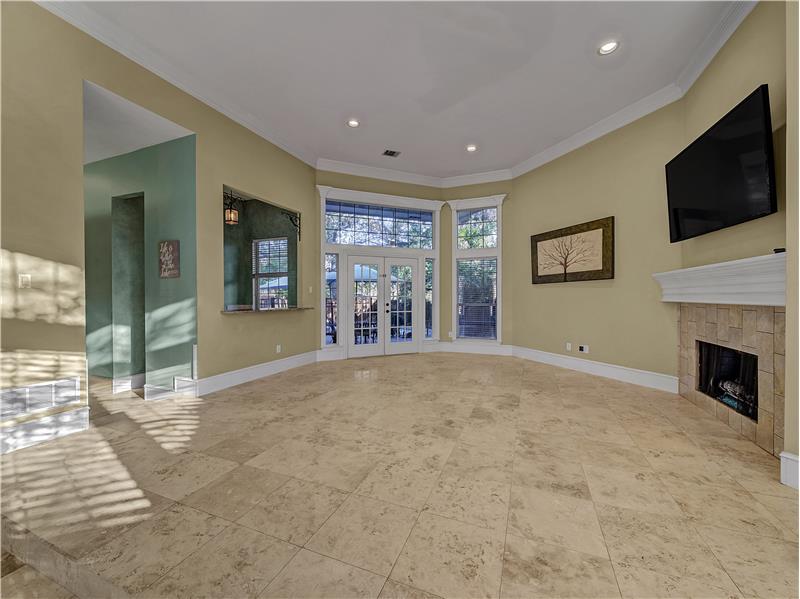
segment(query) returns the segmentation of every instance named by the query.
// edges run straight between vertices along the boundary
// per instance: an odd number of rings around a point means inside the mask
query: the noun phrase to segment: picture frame
[[[166,240],[164,241],[159,241],[159,275],[161,279],[170,278],[180,278],[180,240]]]
[[[534,235],[531,238],[532,284],[541,284],[614,279],[614,216],[599,219]]]

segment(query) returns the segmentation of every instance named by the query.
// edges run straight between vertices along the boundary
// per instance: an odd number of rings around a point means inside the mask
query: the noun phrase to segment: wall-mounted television
[[[681,241],[768,215],[777,211],[771,119],[767,84],[763,84],[666,165],[667,191],[671,242]]]

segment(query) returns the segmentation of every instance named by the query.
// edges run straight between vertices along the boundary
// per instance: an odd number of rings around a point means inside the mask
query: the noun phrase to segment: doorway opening
[[[111,297],[113,392],[140,390],[144,388],[146,371],[145,342],[145,323],[144,194],[111,198]]]

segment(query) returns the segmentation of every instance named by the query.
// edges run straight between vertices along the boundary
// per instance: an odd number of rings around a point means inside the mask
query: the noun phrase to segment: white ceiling
[[[192,132],[105,89],[95,84],[83,81],[84,140],[84,164],[123,154],[192,134]]]
[[[680,97],[753,6],[754,2],[537,2],[349,3],[321,2],[262,3],[248,2],[71,2],[46,4],[47,8],[305,161],[322,168],[444,185],[505,178],[536,166]],[[608,57],[598,56],[595,47],[610,37],[621,40],[620,50]],[[351,115],[360,119],[363,126],[352,130],[344,123]],[[380,156],[386,147],[403,152],[397,159]],[[479,151],[469,155],[463,148],[469,142],[478,143]]]

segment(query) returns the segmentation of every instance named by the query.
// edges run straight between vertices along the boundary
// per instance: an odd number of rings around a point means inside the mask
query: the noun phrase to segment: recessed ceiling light
[[[615,40],[610,40],[600,45],[597,51],[599,55],[607,55],[612,53],[617,50],[619,46],[619,42]]]
[[[477,145],[475,144],[468,144],[466,147],[466,151],[471,153],[477,151]]]
[[[347,125],[352,128],[357,128],[360,124],[359,120],[352,118],[347,121]]]

